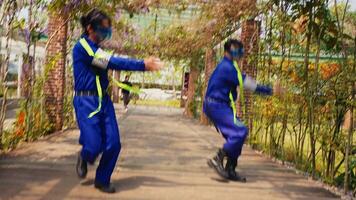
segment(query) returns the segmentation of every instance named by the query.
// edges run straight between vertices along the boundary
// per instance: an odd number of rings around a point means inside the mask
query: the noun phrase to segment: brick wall
[[[241,40],[244,46],[245,55],[242,61],[241,60],[240,68],[251,77],[256,78],[257,72],[257,60],[258,48],[258,44],[260,33],[260,22],[253,19],[243,21],[242,27]],[[240,117],[244,119],[248,123],[248,127],[252,130],[252,109],[253,97],[251,93],[247,91],[244,91],[245,99],[246,103],[245,103],[247,111],[246,114],[248,116],[243,116],[242,110],[239,101],[237,104],[238,113]]]
[[[194,112],[193,114],[192,107],[194,102],[194,98],[196,87],[196,82],[199,76],[199,70],[196,68],[191,67],[189,75],[189,79],[187,95],[187,100],[185,103],[185,109],[184,113],[186,117],[193,118],[194,116]]]
[[[46,81],[44,90],[45,96],[45,108],[50,120],[55,126],[55,130],[61,130],[63,125],[63,102],[65,83],[65,74],[66,52],[67,33],[68,29],[68,23],[65,23],[66,18],[65,14],[58,12],[53,13],[49,13],[48,35],[51,40],[46,51],[46,63],[49,63],[50,60],[55,57],[58,56],[56,60],[55,66],[50,69]],[[51,38],[53,34],[55,37]]]
[[[204,84],[203,89],[204,87],[204,93],[203,97],[205,98],[205,94],[210,77],[215,68],[216,64],[215,57],[216,52],[212,49],[214,48],[208,48],[207,50],[206,48],[205,58],[205,62],[204,79]],[[205,125],[208,125],[209,122],[208,119],[204,113],[202,112],[200,120],[201,123]]]

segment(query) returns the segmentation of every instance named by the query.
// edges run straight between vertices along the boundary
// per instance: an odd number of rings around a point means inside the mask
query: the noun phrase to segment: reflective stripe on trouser
[[[110,178],[115,166],[121,148],[119,132],[118,126],[113,105],[108,95],[103,97],[101,110],[91,118],[88,118],[89,113],[97,107],[98,103],[98,98],[95,96],[74,96],[74,106],[76,113],[77,120],[80,131],[79,143],[83,146],[82,149],[81,154],[84,160],[90,163],[94,163],[99,154],[103,153],[98,167],[96,172],[96,176],[95,180],[100,183],[106,185],[110,184]]]
[[[234,119],[231,117],[233,114],[232,108],[228,104],[212,102],[204,102],[204,112],[219,130],[227,142],[224,144],[223,148],[227,153],[230,158],[236,159],[240,156],[244,142],[248,134],[248,128],[240,122],[237,117],[237,123],[234,123]]]

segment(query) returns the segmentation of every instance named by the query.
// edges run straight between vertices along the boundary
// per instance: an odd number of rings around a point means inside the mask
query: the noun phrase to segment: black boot
[[[215,170],[218,175],[225,179],[229,178],[228,177],[228,175],[224,168],[223,162],[225,157],[227,156],[226,152],[222,149],[219,149],[216,156],[215,156],[211,159],[208,160],[208,165]]]
[[[110,184],[107,186],[100,184],[102,183],[95,182],[94,186],[96,186],[94,187],[105,193],[115,193],[116,191],[114,186],[111,185],[113,184]]]
[[[226,171],[228,175],[228,179],[233,181],[246,182],[246,178],[239,175],[235,170],[237,166],[237,159],[234,159],[228,158],[227,161],[225,168]]]
[[[87,162],[84,160],[83,160],[81,155],[79,151],[76,167],[76,170],[78,177],[84,179],[86,177],[87,173]]]

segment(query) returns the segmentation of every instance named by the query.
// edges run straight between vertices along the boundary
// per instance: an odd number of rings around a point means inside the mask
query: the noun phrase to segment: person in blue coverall
[[[218,65],[210,77],[204,102],[203,111],[212,122],[225,139],[226,141],[222,149],[219,149],[215,157],[208,160],[208,165],[214,169],[222,178],[237,181],[245,182],[246,178],[241,176],[235,171],[238,159],[241,153],[244,142],[248,134],[248,129],[239,119],[236,114],[235,101],[237,100],[238,96],[237,90],[239,89],[239,99],[241,99],[244,89],[263,95],[272,95],[273,89],[267,86],[257,84],[253,78],[245,74],[240,72],[237,62],[244,55],[243,45],[239,40],[233,39],[228,39],[224,45],[224,57]]]
[[[77,121],[80,131],[79,143],[83,146],[79,153],[76,168],[77,173],[80,178],[85,178],[87,174],[87,163],[93,164],[100,153],[102,153],[99,165],[96,170],[95,187],[104,192],[109,193],[116,192],[110,181],[111,176],[115,166],[121,148],[119,132],[118,126],[112,101],[106,92],[109,83],[108,74],[108,70],[146,71],[153,71],[161,69],[164,64],[157,58],[152,57],[142,60],[128,59],[114,56],[100,48],[100,43],[110,38],[112,33],[110,17],[100,10],[94,9],[81,18],[81,24],[84,30],[82,37],[75,45],[73,49],[74,84],[75,94],[73,102],[76,114]]]

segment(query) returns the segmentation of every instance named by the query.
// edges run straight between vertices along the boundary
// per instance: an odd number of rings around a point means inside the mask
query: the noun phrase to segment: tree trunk
[[[287,129],[288,123],[288,117],[287,113],[283,115],[282,129],[281,144],[280,146],[282,161],[284,165],[285,155],[285,151],[284,147],[285,141],[285,137]]]
[[[353,135],[354,127],[353,128],[354,122],[354,117],[353,119],[354,111],[354,107],[351,103],[350,114],[350,121],[348,129],[347,143],[346,147],[345,156],[345,168],[344,187],[344,192],[346,195],[349,189],[349,181],[350,171],[349,166],[350,162],[349,161],[350,153],[350,149],[352,146],[353,139]],[[351,81],[350,83],[351,93],[351,98],[350,102],[354,102],[355,101],[355,97],[356,91],[355,92],[356,83],[355,81]],[[355,49],[354,54],[354,59],[355,61],[356,59],[356,36],[354,39],[354,45]],[[355,74],[356,73],[355,69],[356,67],[356,63],[354,60],[353,67],[352,74]]]
[[[8,73],[8,69],[10,62],[10,43],[12,31],[12,24],[14,20],[16,7],[16,2],[8,2],[7,12],[10,16],[9,15],[9,20],[7,24],[6,39],[5,49],[7,50],[6,56],[5,59],[5,65],[2,66],[0,76],[1,80],[0,84],[2,84],[0,89],[3,94],[3,96],[0,101],[1,105],[0,116],[0,149],[2,148],[2,144],[4,133],[4,124],[6,116],[7,104],[7,95],[8,89],[6,85],[5,86],[6,78]]]
[[[316,96],[314,96],[318,89],[318,83],[315,81],[318,80],[319,66],[320,51],[322,50],[320,49],[321,43],[321,39],[323,32],[323,28],[321,28],[320,32],[317,39],[317,51],[316,55],[314,72],[313,77],[313,82],[312,86],[310,90],[313,91],[310,93],[314,95],[309,97],[311,101],[310,102],[308,108],[310,110],[308,113],[310,119],[310,123],[311,123],[309,128],[310,138],[311,155],[312,171],[312,177],[315,178],[316,168],[316,143],[315,132],[315,128],[316,122],[315,124],[314,108],[314,104]]]

